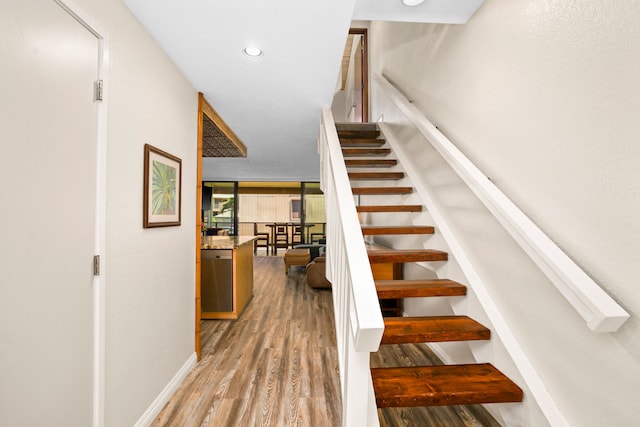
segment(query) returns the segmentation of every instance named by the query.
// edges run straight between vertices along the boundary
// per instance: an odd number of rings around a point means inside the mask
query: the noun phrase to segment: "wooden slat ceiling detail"
[[[247,148],[237,136],[211,106],[205,99],[203,105],[203,133],[202,137],[203,141],[202,157],[247,157]]]

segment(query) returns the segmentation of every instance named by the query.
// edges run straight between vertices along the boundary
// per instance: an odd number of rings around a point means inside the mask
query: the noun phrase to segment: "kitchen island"
[[[238,319],[253,296],[253,246],[254,236],[203,236],[201,243],[201,319]]]

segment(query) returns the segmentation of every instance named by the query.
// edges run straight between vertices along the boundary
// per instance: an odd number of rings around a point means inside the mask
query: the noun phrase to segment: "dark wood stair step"
[[[523,398],[523,392],[519,387],[497,369],[490,364],[470,364],[466,365],[447,365],[393,368],[375,368],[371,369],[377,407],[403,407],[457,405],[516,402],[521,402]]]
[[[348,156],[352,157],[365,156],[385,156],[391,153],[391,150],[387,148],[343,148],[342,150],[343,156],[347,157]]]
[[[392,344],[459,341],[474,340],[486,340],[490,339],[490,330],[474,320],[466,316],[431,316],[427,317],[388,317],[384,318],[385,327],[382,339],[381,344]]]
[[[404,172],[349,172],[348,176],[350,180],[398,180],[404,178]]]
[[[383,212],[422,212],[422,205],[364,205],[362,206],[356,206],[357,212],[366,212],[370,213]]]
[[[362,226],[363,235],[380,235],[403,234],[434,234],[434,226]]]
[[[429,249],[374,249],[368,251],[368,256],[370,264],[383,263],[403,263],[429,261],[446,261],[449,255],[445,252]]]
[[[397,165],[397,160],[393,159],[345,159],[345,163],[346,167],[356,168],[365,167],[391,167]]]
[[[340,143],[342,147],[380,147],[386,143],[386,140],[377,138],[352,138],[350,137],[346,138],[342,137],[344,138],[340,138]]]
[[[374,128],[365,129],[359,128],[361,129],[340,129],[337,125],[337,132],[339,139],[374,139],[380,137],[380,131]]]
[[[433,280],[376,280],[375,283],[378,296],[379,299],[387,299],[425,297],[456,296],[462,296],[466,295],[467,290],[466,286],[454,281],[447,279],[437,279]]]
[[[355,195],[386,195],[409,194],[413,192],[413,187],[399,187],[353,187],[351,192]]]

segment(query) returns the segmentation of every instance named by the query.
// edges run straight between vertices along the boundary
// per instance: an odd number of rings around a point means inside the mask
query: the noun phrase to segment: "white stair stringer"
[[[475,317],[485,318],[492,333],[491,344],[474,344],[469,346],[478,362],[499,357],[502,349],[506,357],[499,360],[489,360],[507,375],[515,380],[525,393],[525,399],[532,398],[550,426],[570,426],[557,406],[493,300],[480,276],[462,248],[436,201],[432,198],[409,157],[403,150],[391,127],[380,121],[377,125],[414,188],[414,193],[417,194],[433,219],[437,232],[442,238],[450,259],[445,263],[441,263],[436,267],[440,277],[446,277],[466,283],[471,292],[464,303],[453,302],[452,309],[456,312],[481,309],[482,313],[471,313]],[[494,408],[486,408],[491,412],[500,411],[500,417],[509,425],[522,425],[522,415],[515,405],[506,405],[506,407]],[[444,356],[442,346],[433,346],[434,351]],[[478,308],[469,308],[475,299]],[[434,266],[426,266],[432,270]]]

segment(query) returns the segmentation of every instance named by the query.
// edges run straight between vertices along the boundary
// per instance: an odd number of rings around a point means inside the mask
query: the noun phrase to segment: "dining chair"
[[[274,223],[274,238],[273,245],[272,254],[277,255],[278,248],[283,248],[286,250],[289,246],[289,225],[286,223]]]
[[[270,232],[258,231],[258,223],[254,223],[254,236],[258,237],[254,242],[254,255],[257,254],[257,249],[263,247],[266,249],[266,254],[269,255],[270,241]]]
[[[296,244],[300,244],[304,243],[303,239],[303,235],[302,226],[298,224],[292,224],[291,231],[291,245],[293,248]]]

